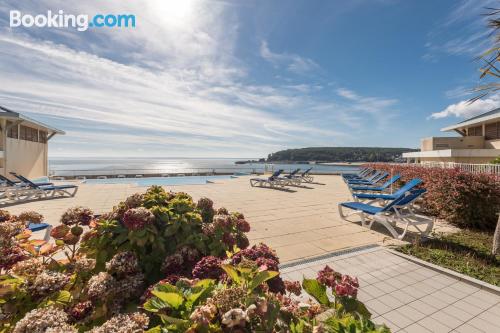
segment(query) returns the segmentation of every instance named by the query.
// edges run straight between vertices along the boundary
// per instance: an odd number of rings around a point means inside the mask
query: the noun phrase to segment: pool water
[[[219,175],[215,176],[189,176],[167,177],[155,177],[133,178],[120,178],[98,179],[88,179],[81,182],[88,184],[131,184],[139,186],[166,185],[194,185],[207,184],[207,182],[211,182],[219,180],[225,180],[230,179],[235,176],[225,175]]]

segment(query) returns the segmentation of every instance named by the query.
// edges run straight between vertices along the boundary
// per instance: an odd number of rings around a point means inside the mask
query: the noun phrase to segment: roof
[[[43,123],[26,116],[2,106],[0,106],[0,118],[9,118],[15,120],[25,121],[33,124],[47,129],[57,134],[65,134],[65,132],[63,131]]]
[[[450,131],[468,126],[485,122],[489,120],[495,119],[498,118],[500,119],[500,108],[496,108],[496,109],[489,111],[474,117],[469,118],[454,125],[449,126],[441,129],[441,131]]]

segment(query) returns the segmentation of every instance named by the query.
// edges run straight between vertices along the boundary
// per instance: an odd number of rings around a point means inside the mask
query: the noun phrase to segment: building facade
[[[1,132],[0,145],[0,174],[9,177],[11,172],[15,172],[30,178],[36,178],[48,175],[48,142],[55,134],[65,134],[65,132],[52,127],[27,117],[4,107],[0,106],[0,128]]]
[[[496,158],[500,156],[500,108],[496,109],[463,121],[457,124],[443,128],[441,131],[446,132],[456,132],[461,136],[455,137],[435,137],[425,138],[421,140],[420,152],[403,153],[403,157],[409,161],[422,162],[445,162],[468,163],[476,163],[480,164],[489,163]]]

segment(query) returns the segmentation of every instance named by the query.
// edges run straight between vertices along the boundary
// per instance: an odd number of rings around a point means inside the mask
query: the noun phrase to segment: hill
[[[309,147],[311,148],[290,149],[284,150],[269,154],[267,162],[286,161],[292,162],[305,161],[328,162],[387,162],[396,161],[399,157],[400,159],[403,152],[407,152],[418,151],[418,149],[404,148],[363,147]]]

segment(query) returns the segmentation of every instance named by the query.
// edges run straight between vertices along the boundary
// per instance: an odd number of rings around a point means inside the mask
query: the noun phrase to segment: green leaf
[[[182,319],[173,317],[163,314],[158,314],[164,323],[169,323],[171,324],[182,325],[186,324],[190,321]]]
[[[162,333],[162,330],[160,326],[156,326],[152,328],[144,332],[147,333]]]
[[[315,279],[304,279],[302,283],[302,286],[307,293],[316,299],[316,301],[322,305],[330,306],[330,302],[326,292],[326,286],[325,286],[321,284]]]
[[[181,306],[184,300],[182,296],[177,293],[171,292],[152,291],[153,296],[154,295],[164,302],[165,302],[175,309],[179,309],[180,304]]]
[[[266,281],[271,279],[278,275],[279,275],[279,273],[275,271],[261,271],[263,272],[258,272],[251,281],[249,285],[249,291],[251,291]]]
[[[225,264],[227,265],[222,265],[222,268],[228,275],[236,284],[240,284],[241,282],[239,275],[235,268],[231,265]]]
[[[72,299],[72,296],[70,292],[66,290],[61,290],[63,291],[60,291],[55,295],[54,300],[57,303],[63,305],[70,303]]]

